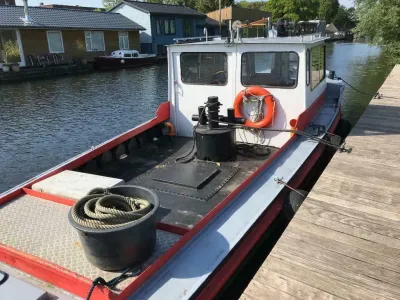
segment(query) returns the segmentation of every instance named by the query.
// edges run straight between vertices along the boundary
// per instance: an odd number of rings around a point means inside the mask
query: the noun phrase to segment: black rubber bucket
[[[119,271],[142,263],[148,259],[154,250],[156,242],[156,213],[159,207],[159,200],[157,195],[149,189],[137,186],[119,186],[108,189],[111,193],[134,198],[135,197],[147,200],[151,203],[153,207],[151,211],[139,220],[114,229],[93,229],[84,227],[76,223],[72,217],[71,210],[68,216],[70,224],[77,230],[85,255],[89,262],[100,269],[107,271]]]

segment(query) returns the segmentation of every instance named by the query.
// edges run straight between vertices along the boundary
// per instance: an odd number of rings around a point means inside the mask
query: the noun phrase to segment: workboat
[[[108,56],[103,56],[95,57],[94,68],[101,70],[123,68],[138,67],[156,64],[166,59],[164,57],[160,57],[153,54],[141,54],[135,50],[118,50],[113,52]]]
[[[325,38],[317,34],[295,37],[243,38],[237,33],[235,38],[179,43],[168,46],[168,89],[169,101],[161,104],[152,119],[67,161],[0,195],[0,269],[23,291],[23,284],[62,298],[87,297],[93,299],[212,299],[218,295],[259,240],[271,227],[278,215],[293,216],[306,194],[299,189],[326,150],[347,152],[343,140],[334,133],[341,129],[341,107],[344,85],[325,69]],[[95,188],[112,194],[135,188],[153,196],[155,212],[154,240],[144,260],[124,270],[109,265],[105,268],[98,268],[94,256],[103,251],[100,246],[87,249],[85,243],[101,243],[90,231],[77,233],[78,225],[72,225],[74,207]],[[141,249],[127,247],[117,258],[123,260]],[[140,240],[151,234],[143,229],[136,233]],[[109,229],[110,240],[116,231]]]

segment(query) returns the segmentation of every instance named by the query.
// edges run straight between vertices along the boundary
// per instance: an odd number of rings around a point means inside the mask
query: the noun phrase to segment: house
[[[141,47],[139,52],[146,53],[154,53],[161,55],[166,53],[166,45],[174,43],[174,38],[182,38],[189,37],[204,36],[204,28],[207,27],[206,20],[206,15],[187,7],[179,5],[160,4],[144,2],[132,1],[125,0],[113,8],[109,12],[119,13],[136,22],[147,30],[141,32],[140,39]],[[214,28],[215,24],[213,25],[209,24],[209,26]]]
[[[48,54],[51,58],[56,54],[61,57],[63,63],[70,63],[75,56],[92,62],[95,56],[104,55],[118,49],[134,49],[140,46],[140,30],[146,29],[118,13],[97,12],[78,10],[29,7],[27,16],[25,15],[23,6],[2,6],[0,8],[0,63],[5,61],[5,47],[8,41],[18,46],[20,65],[25,66],[31,65],[30,55],[41,56]]]
[[[95,11],[105,11],[107,10],[103,8],[89,7],[81,6],[77,5],[75,6],[69,5],[51,4],[46,4],[40,3],[40,7],[45,8],[53,8],[72,9],[76,10]]]
[[[233,6],[226,7],[221,9],[221,12],[218,10],[207,13],[207,17],[208,17],[214,20],[219,21],[221,14],[221,21],[225,23],[225,24],[229,24],[230,21],[233,22],[237,20],[244,22],[252,22],[260,20],[264,18],[272,17],[272,13],[264,11],[258,10],[239,7],[232,5]],[[258,32],[258,27],[256,28],[250,28],[244,33],[249,37],[255,37],[262,34],[261,32]]]

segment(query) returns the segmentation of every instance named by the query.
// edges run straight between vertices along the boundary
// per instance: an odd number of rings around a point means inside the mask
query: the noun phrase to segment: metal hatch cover
[[[205,201],[209,200],[217,192],[236,174],[239,168],[223,165],[217,165],[216,163],[203,161],[194,161],[186,164],[182,163],[171,162],[153,169],[145,175],[136,179],[135,184],[143,186],[158,192],[182,196],[188,198]]]
[[[217,167],[207,165],[189,164],[179,164],[175,163],[177,164],[172,164],[165,168],[159,170],[154,176],[153,180],[174,185],[195,189],[199,189],[203,187],[217,175],[220,171]]]

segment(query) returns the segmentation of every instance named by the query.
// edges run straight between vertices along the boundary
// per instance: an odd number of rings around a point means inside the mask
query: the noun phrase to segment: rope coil
[[[152,207],[151,203],[147,200],[127,197],[110,193],[107,189],[97,188],[87,193],[89,194],[75,203],[71,210],[71,214],[74,221],[83,227],[95,229],[111,229],[120,227],[125,225],[128,223],[137,221],[151,211]]]

